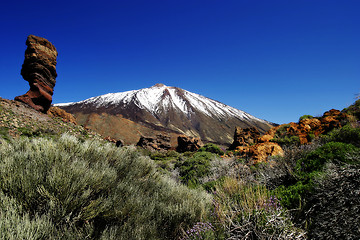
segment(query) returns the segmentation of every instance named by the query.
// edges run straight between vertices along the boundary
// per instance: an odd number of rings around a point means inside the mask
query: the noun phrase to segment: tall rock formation
[[[15,97],[15,100],[23,102],[37,110],[46,113],[50,107],[52,101],[53,89],[55,85],[57,75],[56,70],[57,56],[58,54],[56,48],[47,40],[43,38],[32,35],[28,36],[26,43],[27,47],[25,54],[25,59],[22,67],[21,74],[25,80],[29,82],[30,90],[26,94]]]
[[[229,150],[233,150],[237,148],[235,147],[242,146],[249,146],[257,143],[257,138],[261,137],[260,136],[260,133],[257,128],[253,127],[248,128],[244,128],[236,127],[235,130],[234,136],[234,140],[230,147],[229,146]]]

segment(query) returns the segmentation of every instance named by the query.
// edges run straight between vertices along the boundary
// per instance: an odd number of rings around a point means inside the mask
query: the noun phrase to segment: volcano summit
[[[133,143],[137,141],[141,135],[155,134],[157,132],[165,132],[175,134],[183,134],[195,137],[199,137],[206,142],[213,142],[221,144],[230,144],[233,140],[233,135],[236,125],[243,128],[252,127],[256,127],[262,134],[272,127],[272,124],[266,121],[255,117],[247,113],[206,97],[175,87],[169,87],[162,84],[157,84],[149,88],[124,92],[112,93],[90,98],[79,102],[71,103],[55,104],[60,107],[73,114],[79,123],[98,131],[103,134],[116,138],[124,139],[128,143]],[[134,137],[128,136],[135,133],[139,137]]]

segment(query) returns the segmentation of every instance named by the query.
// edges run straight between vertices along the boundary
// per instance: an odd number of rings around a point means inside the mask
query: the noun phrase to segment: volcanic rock
[[[27,104],[38,111],[46,113],[50,107],[52,100],[53,91],[56,81],[57,74],[56,71],[56,60],[58,54],[55,47],[47,40],[43,38],[32,35],[28,36],[26,43],[27,47],[25,54],[25,59],[22,67],[21,74],[25,80],[29,82],[30,90],[26,94],[15,97],[15,100],[23,102]]]
[[[242,146],[249,146],[254,144],[257,143],[257,140],[260,136],[260,132],[255,127],[245,128],[236,127],[235,130],[234,136],[234,140],[230,147],[229,146],[229,150],[233,150],[237,148],[235,147]]]
[[[185,152],[189,151],[192,152],[196,151],[203,146],[203,145],[202,141],[198,138],[191,137],[183,135],[179,136],[178,137],[178,145],[176,149],[177,152]]]
[[[299,138],[299,144],[306,144],[311,142],[312,138],[327,133],[335,128],[340,128],[346,122],[348,115],[345,113],[339,111],[339,110],[332,109],[324,113],[322,117],[317,118],[305,119],[300,120],[298,124],[293,122],[275,127],[271,129],[261,137],[258,140],[258,142],[266,142],[270,141],[275,138],[281,138],[295,136]]]
[[[47,113],[48,115],[53,117],[57,117],[61,118],[64,122],[69,122],[75,124],[77,124],[75,117],[71,114],[66,112],[66,111],[57,107],[50,107]]]
[[[273,156],[278,155],[283,156],[284,152],[282,148],[281,148],[279,144],[271,142],[263,142],[265,143],[260,143],[250,146],[240,146],[236,147],[235,151],[240,158],[246,158],[251,159],[253,163],[265,162],[269,156]]]
[[[342,121],[346,119],[347,118],[347,114],[335,109],[331,109],[323,114],[323,116],[321,119],[321,123],[324,130],[324,132],[328,132],[335,128],[339,128],[342,127]]]
[[[166,135],[160,134],[159,134],[155,136],[157,137],[142,136],[137,144],[137,146],[153,151],[155,150],[156,151],[168,150],[171,148],[170,141],[170,137]]]
[[[124,146],[124,142],[121,140],[117,140],[115,144],[116,144],[116,147],[120,147]]]
[[[104,140],[114,143],[115,143],[116,147],[120,147],[124,146],[124,141],[120,139],[118,140],[114,139],[109,136],[108,136],[104,138]]]

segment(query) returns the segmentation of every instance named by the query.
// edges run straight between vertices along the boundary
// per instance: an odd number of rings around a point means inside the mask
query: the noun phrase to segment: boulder
[[[338,128],[342,127],[342,122],[346,120],[347,118],[347,114],[335,109],[332,109],[324,113],[321,119],[321,122],[324,132],[328,132],[334,129],[334,128]]]
[[[116,147],[123,147],[124,146],[124,142],[121,140],[117,140],[115,144],[116,144]]]
[[[192,152],[196,151],[203,146],[203,145],[202,141],[198,138],[191,137],[183,135],[179,135],[177,141],[178,139],[178,145],[176,149],[177,152],[185,152],[189,151]]]
[[[260,143],[253,146],[251,146],[249,151],[248,156],[253,159],[254,163],[257,163],[266,161],[269,156],[273,156],[278,155],[282,156],[284,155],[284,151],[283,150],[280,146],[279,144],[271,142],[268,142],[264,143]]]
[[[53,117],[57,117],[61,118],[64,122],[68,122],[72,123],[76,125],[77,123],[75,117],[71,114],[62,109],[61,109],[57,107],[50,107],[47,113],[49,116]]]
[[[124,144],[123,140],[119,139],[119,140],[114,139],[109,136],[108,136],[104,138],[104,140],[114,143],[115,143],[116,147],[120,147],[124,146]]]
[[[47,40],[43,38],[32,35],[28,36],[26,43],[27,47],[25,54],[25,59],[21,70],[21,74],[25,80],[29,82],[30,90],[26,94],[15,97],[15,100],[23,102],[35,109],[41,112],[46,113],[50,107],[52,100],[53,91],[56,81],[57,74],[56,72],[57,56],[58,54],[56,48]]]
[[[157,137],[143,136],[142,135],[137,144],[137,146],[153,151],[157,151],[170,150],[171,147],[170,142],[170,137],[166,135],[160,134],[159,134],[155,136]]]
[[[265,162],[266,161],[268,157],[278,155],[283,156],[284,152],[282,148],[281,148],[279,144],[271,142],[263,142],[265,143],[260,143],[250,146],[240,146],[236,147],[235,152],[237,152],[238,153],[236,154],[242,158],[246,158],[251,159],[253,163]]]
[[[234,136],[234,140],[230,147],[229,146],[229,150],[233,150],[237,148],[235,147],[242,146],[249,146],[253,145],[257,143],[257,139],[260,137],[260,133],[257,128],[253,127],[248,128],[244,128],[236,127],[235,130]]]

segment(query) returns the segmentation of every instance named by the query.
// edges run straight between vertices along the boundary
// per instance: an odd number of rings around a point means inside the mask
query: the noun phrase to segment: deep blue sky
[[[28,91],[28,83],[21,78],[20,71],[24,58],[26,36],[32,34],[46,38],[53,43],[59,52],[57,69],[58,75],[52,103],[76,101],[111,92],[118,92],[149,87],[157,83],[175,86],[206,96],[247,112],[257,117],[278,123],[297,121],[302,114],[320,115],[331,108],[341,109],[355,102],[355,95],[360,92],[360,1],[304,0],[299,1],[279,0],[173,0],[159,1],[155,0],[75,1],[3,1],[0,5],[1,54],[0,61],[0,97],[11,99]]]

